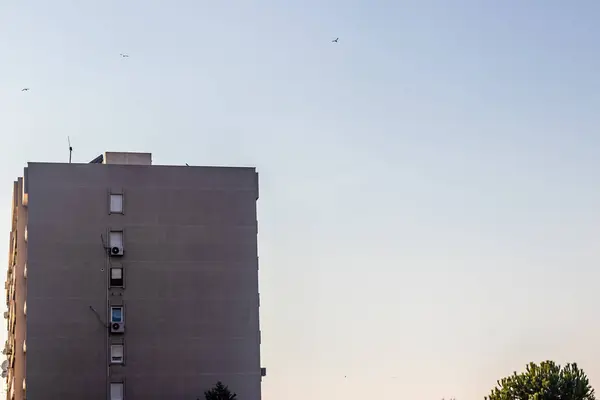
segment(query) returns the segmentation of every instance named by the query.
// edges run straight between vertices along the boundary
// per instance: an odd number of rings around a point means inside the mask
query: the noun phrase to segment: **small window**
[[[114,364],[123,364],[124,360],[124,348],[123,344],[115,344],[111,345],[111,363]]]
[[[114,268],[110,268],[110,286],[113,287],[124,287],[123,268],[119,267],[112,267]]]
[[[124,398],[124,384],[121,382],[112,382],[110,385],[110,400],[123,400]]]
[[[116,247],[122,249],[123,247],[123,231],[111,231],[109,235],[109,244],[110,248]]]
[[[121,306],[115,306],[111,307],[111,322],[114,323],[118,323],[123,322],[123,307]]]
[[[110,213],[123,213],[123,195],[121,194],[110,194]]]

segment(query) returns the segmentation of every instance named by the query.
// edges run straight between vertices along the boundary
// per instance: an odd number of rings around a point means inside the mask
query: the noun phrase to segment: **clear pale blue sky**
[[[263,356],[268,372],[264,385],[264,400],[366,399],[376,388],[398,399],[482,398],[499,378],[533,360],[578,361],[600,388],[598,290],[600,249],[599,77],[600,2],[594,1],[523,0],[306,1],[48,1],[5,1],[0,7],[0,194],[1,226],[8,242],[10,185],[28,160],[67,161],[67,134],[74,145],[74,161],[87,162],[105,150],[153,152],[156,164],[256,165],[261,173],[260,232]]]

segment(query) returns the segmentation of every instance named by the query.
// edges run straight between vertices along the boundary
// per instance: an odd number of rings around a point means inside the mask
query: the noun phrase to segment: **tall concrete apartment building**
[[[254,168],[176,166],[153,166],[150,153],[105,153],[88,164],[52,163],[29,163],[14,185],[9,262],[6,284],[8,338],[4,350],[8,361],[3,365],[7,381],[7,399],[24,400],[197,400],[218,381],[222,381],[243,400],[261,400],[261,378],[266,374],[260,363],[260,341],[256,202],[258,198],[258,176]]]

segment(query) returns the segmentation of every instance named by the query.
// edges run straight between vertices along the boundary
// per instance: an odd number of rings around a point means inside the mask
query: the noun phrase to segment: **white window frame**
[[[114,306],[110,306],[110,313],[109,318],[111,323],[123,323],[124,321],[124,306],[120,305],[112,305]],[[122,320],[118,321],[113,320],[113,310],[115,309],[120,309],[121,311],[121,319]]]
[[[124,400],[124,382],[111,382],[110,385],[110,400]]]
[[[110,347],[110,363],[113,364],[124,364],[124,345],[125,344],[122,343],[118,344],[111,344]],[[120,357],[114,355],[114,352],[118,350],[120,347]]]
[[[109,213],[112,214],[124,214],[124,194],[122,193],[118,193],[110,192],[109,195]],[[113,198],[115,199],[120,198],[120,204],[118,204],[118,202],[113,203]],[[113,206],[114,205],[117,207],[113,208]],[[120,205],[120,209],[118,206],[116,205]]]
[[[124,270],[122,266],[111,266],[109,269],[109,286],[111,287],[120,288],[124,288],[125,286],[124,274]],[[121,285],[113,284],[113,274],[113,270],[120,270],[121,274],[121,278],[122,283]],[[118,279],[119,278],[114,278],[114,279]]]
[[[118,247],[122,249],[124,248],[124,234],[123,230],[110,230],[109,233],[109,248],[111,249],[114,247]]]

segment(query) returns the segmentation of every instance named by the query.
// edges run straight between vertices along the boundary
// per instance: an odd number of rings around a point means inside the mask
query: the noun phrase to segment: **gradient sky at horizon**
[[[307,1],[101,1],[6,1],[0,7],[0,228],[0,250],[8,244],[11,184],[28,161],[68,161],[67,135],[74,146],[74,162],[88,162],[103,151],[152,151],[155,164],[252,165],[259,169],[261,182],[259,206],[263,365],[269,369],[263,389],[263,400],[366,399],[376,390],[396,398],[432,400],[454,396],[460,400],[483,398],[499,378],[535,360],[577,361],[600,389],[600,323],[597,316],[600,246],[599,78],[600,3],[596,1],[357,0]]]

